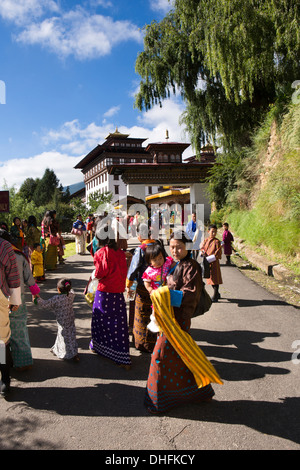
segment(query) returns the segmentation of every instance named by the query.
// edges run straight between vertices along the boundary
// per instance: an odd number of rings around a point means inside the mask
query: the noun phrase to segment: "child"
[[[222,255],[222,246],[220,240],[216,239],[217,229],[216,225],[210,225],[208,229],[209,236],[201,243],[200,247],[201,251],[201,255],[208,257],[214,255],[214,260],[210,264],[210,277],[207,281],[207,284],[212,285],[214,292],[212,299],[213,302],[218,302],[220,297],[219,290],[219,285],[223,283],[221,275],[220,265],[219,261]]]
[[[227,259],[226,264],[227,265],[231,265],[231,259],[230,259],[232,252],[232,246],[231,244],[234,240],[232,233],[229,230],[229,224],[224,222],[223,227],[224,230],[222,238],[223,240],[224,253]]]
[[[151,245],[147,246],[145,253],[145,260],[148,265],[142,276],[144,283],[145,288],[147,289],[150,295],[152,291],[156,289],[165,284],[167,276],[174,265],[175,267],[175,263],[171,257],[167,257],[165,251],[163,247],[160,243],[156,243]],[[148,324],[147,328],[151,331],[155,333],[159,331],[158,327],[155,321],[154,315],[152,313],[150,317],[151,322]]]
[[[75,317],[74,318],[73,303],[75,294],[71,287],[71,281],[68,279],[61,279],[57,284],[58,295],[55,295],[46,301],[37,296],[37,303],[40,307],[53,309],[56,316],[58,331],[55,343],[51,350],[51,352],[61,359],[72,359],[76,362],[79,362],[78,350],[78,346],[76,338]]]
[[[41,282],[45,280],[44,271],[44,262],[42,250],[42,247],[40,243],[34,243],[33,247],[34,247],[33,251],[31,255],[31,262],[33,269],[33,275],[37,283]]]

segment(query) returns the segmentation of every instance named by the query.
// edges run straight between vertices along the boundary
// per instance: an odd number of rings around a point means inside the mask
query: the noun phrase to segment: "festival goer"
[[[232,234],[229,230],[229,224],[224,222],[223,227],[224,230],[222,235],[223,245],[223,249],[224,255],[226,256],[227,262],[226,260],[226,265],[231,265],[232,245],[233,240],[234,242],[234,238]]]
[[[15,217],[13,220],[13,223],[11,228],[10,231],[11,240],[14,245],[15,246],[21,250],[23,250],[24,244],[24,234],[21,228],[21,221],[19,217]]]
[[[45,280],[44,266],[42,250],[42,247],[40,243],[36,243],[35,242],[33,251],[31,257],[31,262],[33,273],[33,275],[37,283],[42,282]]]
[[[96,229],[96,235],[99,244],[99,248],[95,253],[93,257],[95,268],[94,277],[99,280],[93,306],[91,332],[92,336],[90,344],[90,350],[96,353],[111,360],[118,365],[126,369],[131,368],[131,360],[129,352],[129,338],[127,320],[127,311],[124,296],[127,268],[126,257],[124,252],[118,248],[114,237],[114,233],[110,225],[107,225],[104,220],[104,223],[99,222]]]
[[[59,264],[64,264],[64,260],[63,255],[64,257],[65,244],[64,240],[62,236],[62,233],[60,225],[56,217],[57,213],[54,209],[52,212],[51,210],[53,220],[52,221],[53,231],[57,232],[56,233],[57,238],[58,238],[56,242],[57,244],[57,253]]]
[[[27,219],[22,219],[20,228],[21,228],[22,231],[24,236],[23,251],[27,258],[29,259],[29,250],[26,239],[27,235],[28,227],[28,223]]]
[[[214,261],[210,262],[210,277],[206,280],[208,285],[212,285],[214,292],[212,299],[213,302],[217,302],[221,298],[219,291],[219,285],[223,283],[221,273],[220,264],[219,260],[221,259],[222,255],[222,246],[220,240],[216,238],[217,232],[217,226],[213,224],[208,227],[208,232],[209,236],[201,243],[200,247],[202,256],[206,256],[206,257],[214,255],[215,259]]]
[[[126,285],[127,289],[127,295],[130,296],[130,288],[135,280],[137,283],[135,302],[135,312],[133,326],[133,334],[136,349],[145,352],[152,352],[156,341],[156,335],[147,328],[147,326],[150,322],[150,316],[152,312],[151,304],[152,305],[149,293],[145,287],[142,276],[147,267],[145,260],[145,251],[147,246],[156,242],[155,240],[150,238],[147,224],[142,223],[139,227],[138,232],[138,239],[141,245],[135,249],[127,275]]]
[[[28,313],[25,298],[25,285],[27,285],[32,295],[37,295],[40,291],[40,290],[36,283],[31,271],[28,259],[24,253],[12,244],[16,258],[20,277],[21,299],[21,303],[18,309],[10,312],[10,327],[11,331],[10,344],[13,364],[14,368],[20,371],[26,370],[32,367],[33,362],[30,342],[27,325],[27,319]],[[0,237],[5,239],[9,242],[11,241],[9,235],[6,231],[0,230]]]
[[[12,360],[10,346],[10,338],[11,334],[9,316],[9,312],[16,311],[21,303],[21,298],[20,277],[18,269],[16,257],[11,244],[7,241],[0,237],[0,339],[5,346],[5,361],[0,363],[1,380],[0,385],[0,394],[3,396],[7,396],[10,391],[10,385],[11,379],[10,374],[10,370],[12,366]]]
[[[77,216],[77,220],[73,223],[73,225],[71,233],[75,235],[75,237],[76,253],[82,255],[85,253],[85,243],[86,227],[82,219],[82,217],[80,214]]]
[[[145,287],[149,293],[150,297],[153,290],[158,288],[166,283],[166,279],[171,269],[175,264],[173,261],[172,257],[167,256],[164,248],[161,243],[157,242],[157,243],[147,246],[145,253],[145,260],[148,266],[145,271],[142,277]],[[158,327],[155,321],[155,317],[153,313],[149,316],[151,321],[146,328],[155,333],[159,331]]]
[[[193,242],[192,248],[192,254],[193,258],[197,260],[199,254],[202,235],[202,233],[200,227],[199,221],[197,221],[197,217],[195,212],[193,212],[192,215],[191,220],[187,223],[186,230],[187,237]]]
[[[95,219],[93,215],[94,214],[89,214],[89,215],[85,222],[86,228],[86,236],[87,234],[86,242],[89,243],[92,241],[93,235],[93,227]]]
[[[58,293],[46,301],[39,296],[36,297],[38,306],[39,306],[46,310],[47,309],[53,310],[55,314],[58,330],[54,346],[51,348],[51,352],[59,358],[65,360],[72,360],[76,362],[79,362],[78,347],[76,336],[75,317],[73,307],[73,305],[75,294],[72,288],[71,280],[63,278],[58,281],[57,288]]]
[[[157,288],[166,283],[166,278],[174,264],[172,257],[167,256],[165,251],[161,243],[157,242],[148,246],[145,251],[145,261],[148,266],[142,276],[143,281],[145,286],[151,296],[152,290]]]
[[[45,250],[44,254],[45,270],[54,270],[57,266],[57,247],[59,243],[56,225],[53,224],[53,220],[54,220],[52,211],[46,211],[46,212],[42,221],[41,227],[42,233],[42,237],[45,242]],[[53,236],[56,241],[53,241]]]
[[[40,242],[41,234],[40,230],[37,228],[37,224],[36,217],[32,215],[28,217],[28,223],[26,232],[25,236],[25,240],[28,248],[28,256],[30,261],[31,259],[31,255],[34,249],[35,244]]]
[[[145,405],[150,413],[163,413],[183,403],[209,401],[214,396],[214,390],[210,384],[199,389],[194,376],[174,348],[164,332],[158,338],[151,359],[145,398]],[[191,257],[191,253],[186,247],[190,241],[183,232],[170,234],[170,251],[176,265],[170,273],[167,279],[167,287],[170,293],[176,322],[184,332],[189,332],[191,324],[191,319],[199,301],[203,284],[201,270],[197,262]],[[160,292],[158,288],[154,293]]]

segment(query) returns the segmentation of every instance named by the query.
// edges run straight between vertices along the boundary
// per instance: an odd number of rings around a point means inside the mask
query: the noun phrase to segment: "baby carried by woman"
[[[171,257],[167,256],[167,255],[163,246],[160,242],[155,242],[157,243],[147,246],[145,253],[145,260],[148,266],[144,273],[142,277],[145,287],[151,296],[152,291],[166,284],[167,277],[171,270],[176,264]],[[150,317],[151,322],[146,326],[149,330],[155,333],[160,332],[155,320],[153,312]]]

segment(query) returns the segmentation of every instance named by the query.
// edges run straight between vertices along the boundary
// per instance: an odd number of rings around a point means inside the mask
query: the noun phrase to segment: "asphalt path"
[[[221,299],[204,316],[193,319],[191,334],[222,377],[224,385],[214,385],[215,397],[211,403],[184,405],[162,416],[149,415],[143,404],[150,355],[136,351],[131,342],[132,370],[126,371],[89,351],[91,310],[84,300],[83,291],[93,267],[91,255],[73,256],[54,271],[47,273],[47,280],[41,287],[41,297],[47,298],[55,294],[57,279],[67,276],[71,278],[76,295],[74,306],[80,358],[80,363],[59,360],[49,352],[55,340],[57,328],[53,313],[39,308],[32,303],[29,291],[27,295],[29,316],[28,324],[34,362],[33,368],[26,372],[12,372],[12,392],[8,399],[0,399],[1,450],[92,450],[113,451],[113,457],[145,449],[153,453],[160,451],[172,453],[182,452],[192,456],[194,451],[207,450],[300,450],[299,418],[300,414],[299,382],[300,374],[300,339],[299,309],[287,304],[246,277],[237,267],[221,265],[223,284],[220,289]],[[209,285],[206,290],[213,294]]]

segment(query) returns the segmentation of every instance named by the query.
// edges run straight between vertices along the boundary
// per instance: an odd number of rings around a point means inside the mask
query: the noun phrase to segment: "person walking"
[[[21,298],[20,277],[17,264],[16,256],[10,243],[2,238],[0,238],[0,343],[1,341],[0,347],[4,349],[4,354],[1,350],[0,367],[1,376],[0,389],[0,394],[3,396],[7,396],[10,391],[10,385],[11,379],[10,374],[10,370],[12,366],[12,360],[10,346],[10,339],[11,333],[9,317],[9,311],[16,311],[21,303]]]
[[[15,369],[21,371],[30,369],[33,365],[33,361],[30,342],[27,325],[28,312],[25,297],[25,287],[27,285],[32,295],[37,295],[40,291],[40,290],[32,274],[28,259],[23,252],[12,244],[13,249],[15,254],[20,278],[21,298],[21,303],[18,309],[10,311],[10,326],[11,332],[10,343],[13,366]],[[0,229],[0,237],[11,243],[11,236],[5,231]]]
[[[42,238],[45,242],[45,250],[44,254],[45,268],[47,270],[52,270],[56,269],[57,265],[57,248],[59,244],[60,240],[59,239],[59,235],[57,231],[57,226],[54,222],[54,216],[53,211],[46,211],[46,212],[42,221],[41,228],[42,234]]]
[[[28,219],[28,223],[27,228],[25,235],[25,239],[28,249],[28,256],[30,264],[31,262],[31,255],[34,249],[34,246],[36,243],[40,243],[41,233],[39,229],[37,227],[37,221],[35,216],[31,215]]]
[[[124,296],[127,268],[125,252],[117,248],[113,230],[109,224],[109,226],[105,223],[99,222],[96,229],[96,236],[98,240],[99,248],[94,254],[93,259],[95,268],[94,273],[94,277],[99,280],[93,306],[91,332],[90,350],[102,356],[111,360],[117,365],[126,369],[130,369],[131,365],[131,360],[129,352],[129,337],[127,319],[127,310]]]
[[[21,226],[21,221],[19,217],[14,217],[12,226],[10,232],[11,239],[14,245],[22,251],[24,247],[24,243],[25,239],[24,237],[24,233]]]
[[[79,362],[78,347],[76,336],[75,317],[73,307],[73,305],[75,294],[72,288],[71,280],[64,278],[58,281],[57,288],[58,293],[47,300],[42,299],[38,294],[36,297],[37,305],[45,310],[53,310],[55,314],[58,330],[54,346],[52,347],[50,351],[59,358],[65,360],[72,360],[76,362]]]
[[[202,381],[197,374],[197,382],[193,370],[188,367],[183,348],[178,349],[174,347],[177,338],[190,338],[190,342],[195,347],[192,355],[198,353],[198,349],[189,334],[191,324],[191,320],[199,302],[203,284],[201,270],[198,264],[192,257],[187,247],[190,241],[183,231],[175,231],[170,238],[170,249],[171,255],[176,264],[168,275],[166,287],[161,287],[153,291],[151,298],[154,302],[155,319],[162,331],[157,340],[151,359],[144,403],[150,413],[164,413],[184,403],[210,401],[215,393],[210,383],[213,379],[221,382],[214,370],[203,354],[201,358],[213,373],[202,377]],[[166,323],[159,321],[156,298],[159,306],[163,305],[163,297],[155,297],[163,290],[168,292],[173,311],[170,306],[162,317],[169,322],[168,328],[165,328]],[[176,332],[175,342],[172,341]]]
[[[234,242],[234,238],[232,234],[229,230],[229,224],[224,222],[223,227],[224,230],[222,236],[223,244],[223,248],[224,254],[226,257],[226,265],[231,265],[232,245],[233,240]]]
[[[133,334],[135,346],[136,349],[145,352],[152,352],[156,341],[156,335],[147,328],[147,325],[151,322],[150,318],[152,311],[152,304],[149,293],[144,284],[142,277],[147,267],[147,264],[145,260],[145,251],[148,245],[156,243],[155,239],[150,238],[147,224],[141,223],[137,233],[140,246],[135,249],[127,275],[126,285],[128,298],[130,295],[130,288],[135,280],[137,284],[135,302],[135,309],[133,325]]]
[[[188,237],[192,242],[193,244],[191,250],[192,248],[192,254],[193,258],[197,260],[199,253],[200,249],[200,245],[202,237],[202,232],[200,227],[200,223],[197,221],[197,217],[195,212],[193,212],[192,215],[191,219],[187,224],[186,229],[186,233]]]
[[[201,243],[200,247],[202,256],[212,257],[212,259],[208,258],[210,265],[210,277],[206,281],[208,285],[212,285],[214,292],[212,299],[213,302],[217,302],[221,298],[219,291],[219,285],[223,283],[221,273],[220,264],[219,260],[221,259],[222,255],[222,246],[220,240],[216,238],[217,232],[217,226],[213,224],[208,227],[208,232],[209,236]]]
[[[82,217],[80,214],[77,216],[77,220],[73,223],[73,225],[71,233],[75,235],[76,253],[81,255],[85,254],[85,245],[86,227],[82,219]]]

